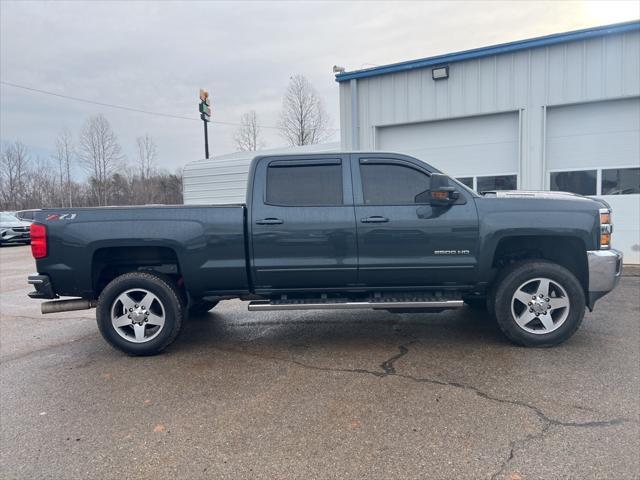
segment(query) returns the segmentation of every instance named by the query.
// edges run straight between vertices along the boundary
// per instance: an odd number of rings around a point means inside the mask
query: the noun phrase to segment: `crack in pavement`
[[[283,358],[274,356],[262,355],[250,352],[214,347],[218,350],[233,353],[239,353],[254,357],[293,364],[302,368],[318,371],[359,374],[363,374],[381,378],[393,376],[417,383],[429,384],[460,389],[475,393],[479,397],[494,402],[524,408],[534,414],[542,423],[540,431],[534,434],[530,434],[522,439],[510,441],[509,454],[502,462],[499,470],[491,475],[491,480],[496,480],[507,468],[509,464],[515,457],[517,451],[523,449],[531,442],[545,437],[552,427],[599,428],[613,426],[625,423],[638,423],[635,419],[619,417],[607,420],[579,422],[565,421],[549,416],[534,404],[512,399],[498,397],[484,391],[478,387],[458,382],[441,380],[434,378],[415,376],[396,372],[395,363],[410,352],[409,347],[415,343],[419,343],[420,339],[414,338],[410,341],[397,346],[399,352],[380,364],[381,371],[358,368],[324,367],[310,364],[291,358]]]
[[[497,480],[500,475],[504,473],[510,463],[515,457],[516,449],[524,448],[527,444],[537,439],[543,438],[551,427],[551,424],[547,423],[542,427],[541,431],[535,434],[530,434],[520,440],[511,440],[509,448],[509,455],[503,461],[500,466],[500,469],[491,475],[490,480]]]
[[[635,422],[634,420],[622,418],[615,418],[610,420],[586,422],[564,422],[546,417],[547,421],[538,433],[528,435],[522,439],[510,441],[509,454],[502,462],[498,471],[491,475],[490,480],[496,480],[504,473],[510,463],[515,457],[516,451],[524,449],[530,442],[544,438],[551,430],[554,426],[563,427],[597,428],[613,426],[629,422]]]
[[[394,362],[398,360],[402,357],[409,353],[409,346],[419,341],[415,339],[405,344],[398,345],[399,353],[391,357],[380,364],[380,366],[383,371],[385,375],[395,375],[396,373]]]

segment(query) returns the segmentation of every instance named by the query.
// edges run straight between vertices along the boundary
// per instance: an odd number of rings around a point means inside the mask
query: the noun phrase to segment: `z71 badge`
[[[68,213],[66,214],[51,214],[46,217],[47,222],[48,221],[65,220],[72,220],[76,218],[76,214],[74,213]]]
[[[435,252],[434,250],[434,255],[469,255],[471,251],[467,250],[436,250]]]

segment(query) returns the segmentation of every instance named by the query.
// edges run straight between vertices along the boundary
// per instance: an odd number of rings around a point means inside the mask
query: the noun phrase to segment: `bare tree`
[[[115,205],[129,205],[142,202],[154,202],[180,205],[183,201],[182,190],[182,170],[173,174],[157,169],[155,164],[156,147],[152,139],[147,135],[138,139],[140,159],[136,165],[127,165],[122,159],[118,142],[107,121],[99,116],[88,120],[80,136],[79,155],[75,153],[72,135],[66,130],[61,132],[56,142],[54,155],[49,158],[33,158],[25,145],[18,141],[4,144],[0,152],[0,210],[18,210],[30,208],[60,207],[65,203],[78,207],[110,204]],[[77,183],[71,179],[72,162],[80,158],[90,174],[86,180]],[[146,188],[147,198],[141,197],[142,188]]]
[[[244,113],[241,117],[240,123],[241,125],[236,132],[234,138],[236,146],[239,151],[255,151],[264,147],[264,143],[261,139],[261,129],[258,123],[256,111],[252,110],[251,111]]]
[[[110,179],[111,187],[111,194],[110,198],[113,205],[130,205],[133,203],[138,203],[136,197],[135,192],[132,191],[133,183],[128,176],[128,172],[125,171],[121,173],[119,172],[114,173]]]
[[[139,179],[141,183],[141,191],[142,195],[136,198],[137,203],[149,203],[151,200],[151,186],[149,180],[154,174],[156,169],[156,164],[157,150],[156,145],[153,139],[149,134],[144,134],[146,135],[137,138],[137,155]]]
[[[107,120],[101,113],[88,119],[88,120],[81,132],[79,144],[79,157],[92,178],[91,183],[99,205],[108,205],[110,179],[115,170],[117,165],[122,159],[121,149],[116,136]]]
[[[24,195],[20,208],[39,208],[55,206],[60,206],[61,191],[58,184],[58,177],[55,167],[46,159],[38,157],[33,161],[33,166],[29,172],[25,182]]]
[[[71,132],[65,128],[59,134],[56,140],[56,148],[55,157],[58,163],[60,186],[60,194],[61,206],[63,206],[66,198],[69,207],[73,206],[71,183],[71,166],[74,160],[76,153]]]
[[[328,124],[329,120],[321,100],[318,96],[316,91],[309,81],[302,75],[297,74],[291,78],[283,99],[283,104],[279,124],[282,136],[291,146],[315,144],[324,140],[329,137]]]
[[[138,172],[143,181],[153,175],[156,167],[157,149],[156,145],[153,139],[148,133],[136,139],[138,152]]]
[[[174,175],[166,172],[160,172],[154,177],[154,181],[158,195],[159,202],[165,204],[179,204],[183,203],[182,180],[182,170],[178,169]]]
[[[17,209],[22,208],[26,190],[26,183],[29,157],[27,147],[18,140],[10,144],[6,144],[2,151],[0,158],[0,172],[1,190],[3,208]]]

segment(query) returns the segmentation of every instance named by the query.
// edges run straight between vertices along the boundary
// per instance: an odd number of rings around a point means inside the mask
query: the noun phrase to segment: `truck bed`
[[[49,274],[56,292],[60,295],[90,298],[104,268],[126,268],[125,262],[133,256],[139,259],[152,258],[157,267],[159,251],[168,274],[183,277],[191,294],[195,296],[205,296],[213,292],[220,294],[221,289],[237,295],[248,291],[246,244],[244,228],[246,209],[242,203],[210,206],[154,206],[48,209],[37,212],[35,221],[46,226],[48,235],[48,256],[37,261],[37,270]]]

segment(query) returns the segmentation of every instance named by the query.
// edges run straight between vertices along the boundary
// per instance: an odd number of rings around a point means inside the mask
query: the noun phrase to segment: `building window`
[[[285,165],[269,166],[267,170],[267,179],[266,202],[273,205],[290,206],[326,206],[343,204],[342,182],[342,168],[340,164],[313,164],[311,165]]]
[[[413,168],[397,164],[360,164],[364,205],[407,205],[424,202],[415,199],[418,195],[430,190],[430,177],[426,174]]]
[[[500,175],[498,176],[491,176],[477,177],[477,191],[481,192],[499,190],[517,190],[517,175]]]
[[[463,184],[469,188],[473,190],[473,177],[460,177],[455,179],[459,181],[459,182]]]
[[[550,174],[550,186],[552,191],[562,191],[574,193],[582,195],[597,195],[597,170],[586,170],[584,171],[552,172]]]
[[[623,168],[621,169],[602,169],[601,194],[604,195],[617,195],[640,194],[640,168]]]

